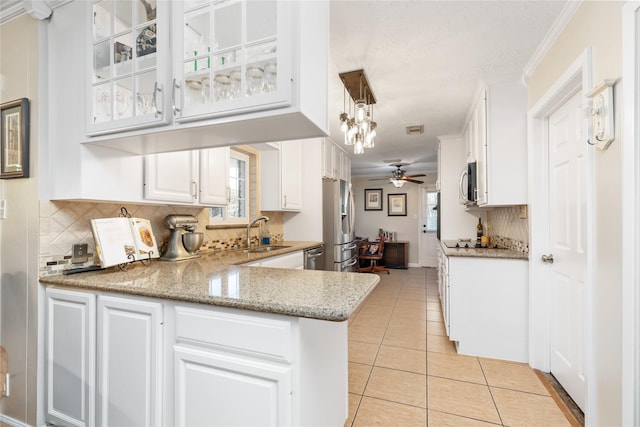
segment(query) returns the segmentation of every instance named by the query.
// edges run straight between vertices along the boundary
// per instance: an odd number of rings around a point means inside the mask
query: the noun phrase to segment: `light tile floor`
[[[569,422],[532,369],[525,364],[467,356],[457,354],[453,343],[446,337],[438,294],[436,269],[428,268],[411,268],[407,270],[391,270],[391,274],[382,274],[380,283],[349,323],[349,418],[344,426],[430,426],[571,426]]]

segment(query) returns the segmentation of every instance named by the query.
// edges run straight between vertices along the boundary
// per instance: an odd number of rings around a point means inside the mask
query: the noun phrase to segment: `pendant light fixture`
[[[344,145],[353,145],[354,149],[354,154],[363,154],[365,148],[373,148],[375,144],[375,140],[377,124],[373,119],[373,104],[377,103],[363,69],[359,70],[338,74],[344,85],[343,100],[343,112],[339,115],[340,123],[340,128],[344,135]],[[346,93],[349,93],[348,110],[347,106]],[[353,116],[351,109],[352,100],[353,102]]]

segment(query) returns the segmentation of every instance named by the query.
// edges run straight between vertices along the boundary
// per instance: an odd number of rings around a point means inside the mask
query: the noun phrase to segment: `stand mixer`
[[[162,254],[159,259],[166,261],[179,261],[201,257],[197,252],[201,245],[203,240],[203,233],[194,233],[195,226],[198,222],[197,218],[191,215],[167,215],[164,220],[165,228],[170,230],[169,238],[163,249]]]

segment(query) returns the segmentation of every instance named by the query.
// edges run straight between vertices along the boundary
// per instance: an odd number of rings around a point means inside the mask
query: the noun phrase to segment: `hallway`
[[[446,337],[438,294],[437,270],[432,268],[411,268],[407,270],[391,270],[391,274],[380,274],[381,282],[349,323],[349,418],[344,426],[489,426],[493,425],[516,426],[572,426],[536,374],[528,365],[483,358],[457,355],[454,344]]]

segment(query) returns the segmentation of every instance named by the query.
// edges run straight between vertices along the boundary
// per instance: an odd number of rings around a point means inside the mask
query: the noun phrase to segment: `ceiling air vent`
[[[407,126],[406,129],[406,133],[409,135],[419,134],[423,134],[424,132],[424,125],[414,125],[412,126]]]

